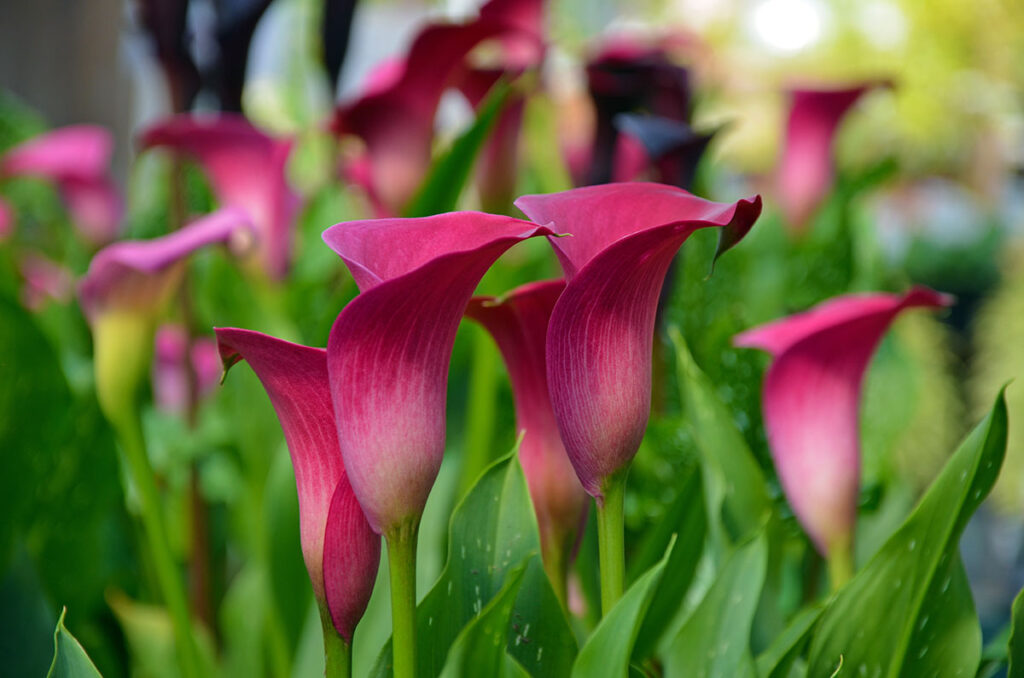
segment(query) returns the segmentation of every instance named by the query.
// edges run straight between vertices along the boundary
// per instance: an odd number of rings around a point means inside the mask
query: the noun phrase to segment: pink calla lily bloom
[[[849,548],[852,538],[860,476],[859,405],[863,377],[876,348],[892,321],[904,310],[917,307],[941,307],[950,305],[951,297],[918,286],[904,294],[856,294],[835,298],[806,311],[741,333],[733,339],[736,346],[762,349],[774,356],[763,385],[764,422],[777,472],[791,507],[821,553],[827,555],[832,548]]]
[[[419,518],[439,469],[444,449],[447,372],[457,327],[472,293],[484,274],[504,251],[526,238],[553,234],[548,228],[517,219],[472,212],[461,212],[414,219],[383,219],[337,224],[323,233],[324,240],[345,262],[362,292],[341,311],[330,332],[327,359],[340,446],[353,489],[375,532],[384,534]]]
[[[355,135],[365,143],[365,154],[348,169],[349,177],[364,186],[379,216],[394,216],[414,195],[429,169],[434,133],[434,120],[443,92],[463,77],[466,58],[475,47],[489,39],[500,40],[511,64],[530,62],[540,50],[537,29],[541,7],[536,0],[491,0],[481,8],[478,18],[465,24],[430,24],[418,34],[404,58],[386,60],[372,72],[361,96],[335,110],[332,128],[337,135]]]
[[[839,89],[794,89],[789,92],[790,104],[786,125],[783,151],[776,178],[778,198],[789,226],[794,231],[802,231],[831,189],[834,179],[833,143],[836,131],[848,111],[873,85],[865,84],[854,87]]]
[[[27,253],[18,261],[18,268],[24,283],[20,295],[22,302],[26,308],[38,311],[45,307],[48,302],[53,301],[64,304],[73,297],[74,287],[74,278],[70,270],[62,264],[38,253]]]
[[[537,517],[545,562],[561,568],[567,568],[589,505],[588,497],[578,480],[561,439],[548,391],[545,355],[548,324],[555,304],[565,288],[564,279],[526,284],[499,298],[473,297],[465,314],[484,326],[495,340],[504,358],[510,376],[516,408],[516,426],[524,435],[518,452]],[[564,580],[565,570],[557,574]]]
[[[233,206],[246,210],[252,220],[259,238],[258,250],[264,269],[273,279],[282,279],[290,268],[295,223],[300,205],[300,199],[287,182],[286,169],[292,146],[292,141],[269,136],[238,115],[222,114],[211,119],[187,115],[174,116],[152,125],[142,133],[140,141],[143,148],[164,147],[193,156],[205,171],[222,206]]]
[[[282,426],[295,473],[300,509],[300,537],[303,556],[322,615],[328,614],[337,632],[350,644],[356,625],[363,615],[376,579],[381,551],[380,539],[371,529],[352,491],[339,448],[328,378],[326,350],[291,343],[254,331],[218,327],[216,334],[225,371],[241,359],[247,361],[265,388]]]
[[[110,175],[110,163],[113,150],[113,140],[106,128],[90,125],[74,125],[50,131],[27,141],[8,151],[0,160],[0,178],[22,176],[39,178],[51,181],[56,185],[76,227],[92,242],[101,243],[111,240],[118,231],[123,207],[121,197]]]
[[[653,333],[659,293],[672,258],[691,233],[700,228],[720,227],[719,255],[746,235],[761,212],[760,196],[726,205],[703,200],[679,188],[641,182],[592,186],[548,195],[523,196],[515,204],[534,221],[548,224],[572,237],[549,238],[569,282],[553,310],[547,337],[547,364],[550,395],[565,447],[583,487],[600,502],[603,498],[602,485],[607,478],[627,468],[641,443],[650,413]]]
[[[244,211],[233,208],[223,208],[165,236],[145,241],[121,241],[104,248],[92,260],[86,275],[79,284],[80,303],[90,322],[105,311],[135,312],[143,314],[154,313],[165,304],[179,282],[187,256],[205,246],[216,244],[230,245],[237,250],[244,249],[252,240],[250,219]]]

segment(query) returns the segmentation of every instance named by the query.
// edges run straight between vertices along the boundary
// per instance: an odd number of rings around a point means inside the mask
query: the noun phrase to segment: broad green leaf
[[[683,506],[685,510],[669,512],[672,520],[664,519],[656,530],[672,529],[675,535],[675,544],[665,569],[672,575],[662,577],[656,588],[651,604],[644,617],[632,654],[634,661],[641,661],[652,653],[676,616],[696,573],[698,564],[704,550],[705,537],[707,524],[699,469],[695,469],[681,482],[680,499],[672,508]],[[671,534],[663,546],[668,546],[672,539]]]
[[[272,460],[264,491],[264,503],[263,510],[266,542],[267,576],[271,594],[269,602],[285,634],[289,653],[296,647],[304,618],[313,593],[302,555],[299,532],[299,508],[293,468],[289,456],[284,449],[275,449],[276,457]]]
[[[578,651],[576,638],[543,568],[540,558],[534,557],[529,560],[515,604],[508,633],[507,652],[527,674],[537,678],[558,678],[569,675]]]
[[[761,678],[786,678],[794,661],[801,651],[809,637],[814,625],[823,612],[823,606],[815,606],[802,610],[796,614],[786,627],[756,659],[757,675]]]
[[[487,469],[474,487],[453,512],[450,524],[447,562],[437,582],[417,606],[418,677],[431,678],[440,674],[452,643],[467,623],[477,616],[502,587],[506,575],[531,555],[539,552],[539,539],[526,484],[515,450]],[[379,677],[390,676],[392,655],[390,640],[384,647],[371,674]]]
[[[67,629],[64,624],[66,612],[66,607],[60,615],[54,634],[54,655],[53,660],[46,678],[101,678],[101,675],[94,665],[81,645]]]
[[[724,563],[710,589],[680,630],[665,657],[665,678],[690,676],[701,677],[726,676],[736,678],[757,676],[750,650],[751,628],[765,578],[767,563],[767,541],[763,533],[736,548]]]
[[[772,509],[763,474],[727,409],[720,401],[710,381],[696,364],[678,328],[671,327],[668,334],[676,352],[678,376],[686,418],[690,423],[701,461],[711,536],[721,546],[737,543],[763,525]]]
[[[894,678],[905,675],[940,676],[975,675],[981,656],[981,633],[958,551],[959,538],[968,520],[994,485],[1006,450],[1007,416],[1004,396],[1000,393],[989,416],[973,430],[944,468],[910,516],[867,565],[830,601],[814,633],[808,660],[808,675],[826,675],[835,670],[841,655],[851,674]]]
[[[509,84],[500,81],[490,92],[480,106],[476,120],[451,146],[443,155],[434,162],[429,173],[421,187],[404,211],[403,216],[410,217],[428,216],[454,210],[469,178],[476,159],[505,104],[511,89]]]
[[[579,652],[571,674],[575,678],[590,678],[600,676],[626,676],[635,643],[645,616],[664,573],[673,547],[673,541],[661,561],[634,582],[619,601],[601,621]]]
[[[109,604],[123,629],[136,674],[150,678],[177,678],[182,675],[171,620],[165,608],[137,602],[117,591],[109,595]],[[215,675],[215,653],[211,639],[201,628],[195,626],[197,633],[197,647],[199,651],[200,669],[203,675]]]
[[[522,583],[525,570],[523,566],[509,573],[502,588],[481,612],[462,631],[453,643],[446,663],[441,673],[442,678],[470,678],[484,675],[497,677],[505,675],[507,657],[505,648],[513,607]]]
[[[1009,664],[1007,678],[1024,678],[1024,589],[1016,597],[1012,606],[1011,625],[1011,633],[1008,644],[1008,658]]]

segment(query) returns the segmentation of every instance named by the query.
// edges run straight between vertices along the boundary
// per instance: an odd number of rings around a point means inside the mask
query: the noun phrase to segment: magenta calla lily
[[[328,365],[340,444],[353,489],[375,532],[384,533],[419,518],[440,465],[445,442],[445,402],[448,366],[458,323],[478,282],[495,260],[512,245],[530,237],[553,234],[551,230],[521,220],[479,213],[464,212],[412,219],[384,219],[337,224],[323,233],[324,240],[345,262],[362,292],[339,313],[328,340]]]
[[[565,446],[577,474],[587,492],[602,501],[602,482],[628,467],[642,440],[650,410],[653,330],[658,296],[671,259],[688,236],[699,228],[720,227],[719,253],[741,240],[762,211],[759,197],[726,205],[707,201],[674,187],[640,182],[594,186],[546,195],[524,196],[515,204],[534,221],[548,224],[572,237],[550,239],[569,282],[553,311],[547,337],[548,380],[553,406]]]
[[[145,241],[124,241],[112,244],[96,254],[79,286],[80,302],[87,317],[92,320],[105,311],[133,312],[148,314],[155,312],[163,305],[176,286],[182,272],[185,259],[193,252],[208,245],[219,244],[243,248],[251,241],[251,221],[243,210],[232,208],[223,208],[165,236]]]
[[[587,495],[579,482],[561,439],[549,396],[545,355],[548,325],[553,308],[565,288],[563,279],[526,284],[499,298],[473,297],[465,314],[484,326],[496,341],[507,365],[515,400],[517,429],[524,434],[519,450],[519,458],[526,477],[538,522],[545,561],[555,560],[559,567],[567,567],[589,504]],[[564,580],[565,572],[557,573]]]
[[[0,160],[0,177],[34,177],[51,181],[57,186],[75,225],[90,241],[103,243],[113,238],[118,231],[123,207],[121,197],[110,175],[110,162],[113,150],[113,138],[105,128],[91,125],[75,125],[54,130],[31,139],[8,151]]]
[[[142,133],[140,141],[144,148],[164,147],[193,156],[205,170],[221,205],[238,207],[248,212],[259,237],[259,253],[264,268],[271,277],[281,280],[287,273],[290,266],[295,224],[301,200],[288,183],[286,172],[292,141],[269,136],[238,115],[223,114],[210,119],[187,115],[174,116],[152,125]]]
[[[783,153],[776,177],[778,198],[789,226],[798,232],[805,227],[830,190],[834,179],[833,142],[836,131],[848,111],[872,85],[865,84],[844,89],[794,89],[789,92],[790,104],[786,125]]]
[[[356,625],[363,615],[375,582],[380,558],[380,538],[372,531],[356,501],[343,464],[335,427],[335,416],[329,387],[326,351],[291,343],[253,331],[220,327],[216,332],[220,353],[226,370],[241,359],[248,362],[266,390],[282,426],[294,469],[299,501],[301,547],[314,592],[322,610],[326,609],[338,633],[350,644]]]
[[[353,135],[363,139],[366,154],[354,163],[348,175],[363,185],[380,216],[397,215],[419,187],[429,167],[434,133],[434,120],[443,92],[463,76],[465,60],[472,50],[486,39],[498,39],[513,62],[528,62],[539,49],[534,38],[539,23],[540,3],[536,0],[492,0],[481,8],[478,18],[465,24],[431,24],[418,34],[404,58],[389,60],[373,71],[361,96],[337,109],[331,127],[339,135]]]
[[[905,294],[859,294],[836,298],[812,309],[741,333],[733,339],[736,346],[762,349],[774,356],[763,386],[763,410],[766,431],[778,474],[790,505],[819,550],[826,555],[834,548],[848,549],[852,538],[860,476],[859,405],[863,377],[874,351],[890,324],[902,311],[917,307],[942,307],[951,304],[951,297],[918,286]]]

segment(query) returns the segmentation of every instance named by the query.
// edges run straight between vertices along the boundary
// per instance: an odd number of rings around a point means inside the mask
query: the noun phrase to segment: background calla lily
[[[848,549],[852,538],[860,473],[859,424],[859,402],[864,373],[882,336],[899,313],[913,307],[942,307],[952,303],[949,297],[919,286],[904,294],[868,294],[841,296],[804,312],[747,331],[734,337],[735,346],[764,349],[774,357],[763,386],[763,406],[765,426],[776,468],[790,505],[819,550],[826,555],[833,549]]]
[[[216,343],[208,337],[196,337],[190,343],[187,328],[176,324],[167,324],[160,327],[155,334],[152,379],[155,404],[164,411],[179,414],[185,413],[189,402],[208,395],[217,384],[221,374],[221,367]]]
[[[434,120],[443,92],[463,76],[466,57],[477,45],[491,38],[502,39],[502,47],[521,64],[538,48],[533,40],[539,20],[540,6],[536,0],[492,0],[481,8],[478,18],[464,24],[430,24],[418,34],[404,57],[383,62],[370,74],[361,96],[335,110],[332,128],[339,135],[355,135],[365,143],[365,153],[349,169],[349,176],[363,185],[380,217],[397,215],[419,187],[429,167],[434,133]]]
[[[794,230],[802,230],[831,189],[834,178],[833,141],[836,131],[847,112],[873,85],[865,84],[853,87],[838,89],[794,89],[789,92],[790,104],[786,125],[783,152],[777,174],[777,194],[788,224]]]
[[[568,454],[585,489],[601,501],[603,480],[625,468],[636,453],[645,430],[650,409],[653,329],[658,296],[670,261],[687,237],[698,228],[721,227],[719,254],[745,236],[761,212],[760,197],[725,205],[707,201],[679,189],[658,184],[628,183],[588,187],[547,195],[523,196],[515,204],[534,221],[550,224],[573,237],[550,239],[569,281],[552,314],[547,341],[548,380],[554,409]]]
[[[494,338],[502,353],[510,376],[516,408],[516,428],[524,434],[519,450],[519,458],[526,477],[539,526],[545,563],[555,585],[562,588],[563,602],[566,570],[589,504],[587,496],[577,478],[561,440],[548,392],[547,371],[545,358],[547,331],[552,310],[565,287],[563,279],[526,284],[500,298],[474,297],[467,308],[466,315],[484,326]]]
[[[380,558],[380,538],[372,531],[352,493],[339,449],[328,379],[326,351],[295,344],[253,331],[219,327],[216,332],[220,354],[226,370],[241,359],[247,361],[265,388],[282,426],[294,469],[300,509],[300,533],[303,556],[322,614],[327,610],[337,632],[350,644],[355,627],[363,615],[375,582]]]
[[[549,229],[521,220],[468,211],[414,219],[387,219],[341,223],[324,232],[324,241],[343,258],[362,292],[341,311],[332,328],[328,343],[328,366],[341,448],[354,490],[373,528],[380,534],[420,516],[440,465],[445,441],[445,407],[448,366],[458,323],[479,280],[503,251],[526,238],[553,233]]]
[[[113,138],[105,128],[91,125],[75,125],[54,130],[29,140],[10,150],[0,160],[0,177],[23,176],[41,178],[54,182],[71,215],[73,223],[91,241],[101,243],[111,240],[118,231],[123,207],[121,197],[110,175],[110,162],[113,150]]]
[[[295,223],[301,201],[288,183],[286,172],[292,141],[271,137],[258,129],[241,116],[225,114],[209,119],[186,115],[175,116],[156,123],[142,133],[140,141],[143,148],[164,147],[193,156],[206,172],[221,205],[238,207],[248,212],[259,237],[259,255],[265,270],[275,279],[283,279],[290,267]]]

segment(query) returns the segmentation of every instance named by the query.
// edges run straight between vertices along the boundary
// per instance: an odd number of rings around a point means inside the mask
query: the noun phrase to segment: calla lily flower
[[[72,298],[74,290],[74,279],[70,270],[60,263],[38,253],[27,253],[18,261],[18,268],[24,283],[20,294],[22,302],[27,309],[40,310],[51,300],[60,303],[65,303]]]
[[[324,622],[329,618],[337,632],[350,646],[355,627],[363,615],[375,582],[380,558],[381,540],[371,529],[352,492],[339,448],[328,378],[326,351],[287,342],[254,331],[220,327],[215,331],[225,371],[240,360],[247,361],[265,388],[282,426],[294,469],[300,507],[300,537],[303,556]]]
[[[496,341],[507,365],[515,400],[517,429],[525,433],[518,452],[538,521],[543,556],[553,582],[564,591],[568,565],[589,505],[588,497],[576,476],[562,442],[548,392],[545,350],[548,326],[552,310],[566,286],[562,279],[524,285],[497,299],[489,297],[473,297],[465,314],[484,326]]]
[[[134,412],[135,391],[147,368],[153,340],[153,321],[180,283],[186,259],[191,253],[207,245],[222,244],[242,246],[251,239],[251,221],[242,210],[224,208],[165,236],[146,241],[122,241],[104,248],[93,258],[86,275],[79,284],[80,304],[93,330],[96,382],[100,405],[108,418],[115,421]]]
[[[615,123],[621,134],[620,139],[632,138],[641,144],[647,156],[645,164],[653,166],[658,183],[671,185],[688,190],[692,190],[697,167],[714,134],[698,134],[685,122],[659,116],[628,113],[617,116]]]
[[[534,221],[548,224],[573,237],[549,238],[569,281],[552,312],[547,341],[548,380],[552,403],[566,450],[584,488],[600,502],[604,501],[602,485],[612,476],[625,471],[640,445],[650,412],[653,334],[658,296],[669,265],[675,253],[691,233],[700,228],[721,227],[719,254],[738,242],[748,231],[761,212],[760,196],[730,204],[711,203],[674,187],[640,182],[587,187],[548,195],[523,196],[515,204]]]
[[[784,148],[776,179],[778,197],[788,224],[796,231],[803,230],[830,190],[834,179],[833,142],[836,131],[847,112],[872,85],[865,85],[841,89],[796,89],[789,92],[790,104],[785,131]]]
[[[349,222],[333,226],[323,233],[324,241],[344,260],[362,292],[340,312],[329,335],[327,360],[341,449],[352,487],[375,532],[386,534],[419,518],[440,466],[445,440],[445,408],[447,373],[458,323],[479,280],[498,257],[511,246],[527,238],[554,233],[527,221],[473,212],[461,212],[414,219],[386,219]]]
[[[54,130],[29,140],[8,151],[0,160],[0,178],[22,176],[39,178],[51,181],[57,186],[75,225],[89,240],[100,243],[108,241],[117,234],[123,208],[120,195],[110,176],[109,169],[113,146],[112,136],[105,128],[89,125],[75,125]]]
[[[387,61],[372,72],[361,96],[337,109],[332,124],[335,134],[359,136],[365,144],[365,155],[355,162],[348,175],[363,185],[380,216],[397,215],[419,187],[430,165],[436,112],[444,91],[462,76],[466,56],[485,39],[500,39],[504,49],[514,50],[516,58],[525,58],[532,49],[529,38],[539,15],[539,4],[534,0],[492,0],[481,8],[478,18],[465,24],[430,24],[418,34],[404,58]]]
[[[734,337],[735,346],[764,349],[774,357],[764,380],[763,405],[765,427],[779,478],[794,512],[822,555],[851,548],[860,475],[859,402],[864,373],[877,346],[890,324],[904,310],[917,307],[942,307],[951,304],[950,297],[919,286],[904,294],[856,294],[836,298],[804,312],[744,332]]]
[[[294,224],[300,204],[299,198],[287,182],[286,169],[292,145],[291,141],[273,138],[259,130],[241,116],[221,115],[210,120],[188,115],[180,115],[163,120],[146,129],[141,136],[142,148],[164,147],[188,154],[196,159],[206,172],[220,203],[224,206],[233,206],[246,210],[252,220],[259,238],[259,254],[264,268],[273,279],[282,279],[289,270],[293,242]]]
[[[192,398],[201,398],[209,394],[218,383],[221,373],[221,365],[216,342],[207,337],[195,337],[190,345],[187,330],[178,324],[166,324],[157,329],[154,342],[154,360],[152,372],[154,399],[157,406],[165,412],[183,414]],[[190,370],[195,380],[194,386],[189,375]],[[190,393],[194,387],[195,394]]]

